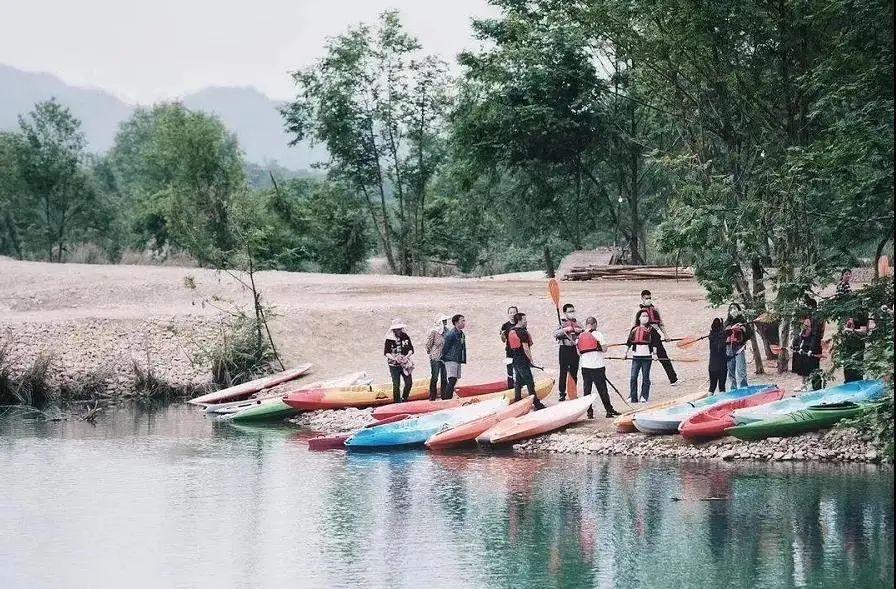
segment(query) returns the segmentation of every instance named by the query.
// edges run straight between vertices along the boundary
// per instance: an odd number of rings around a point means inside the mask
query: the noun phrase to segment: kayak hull
[[[683,421],[679,427],[680,434],[685,438],[691,440],[705,440],[724,436],[726,429],[735,425],[732,412],[738,409],[758,406],[777,401],[783,398],[784,392],[779,389],[762,392],[743,398],[721,403],[698,413]]]
[[[367,385],[329,389],[320,389],[294,392],[286,396],[284,402],[295,409],[302,411],[327,410],[351,408],[363,408],[389,404],[393,402],[392,382],[373,386]],[[420,400],[428,397],[429,378],[414,381],[408,398],[413,401]]]
[[[797,396],[785,398],[779,401],[757,407],[735,410],[732,415],[738,425],[778,418],[814,405],[839,403],[846,402],[860,403],[872,401],[882,398],[887,392],[882,380],[864,380],[842,384]]]
[[[245,409],[237,413],[232,415],[231,419],[235,422],[246,422],[269,421],[288,418],[295,415],[297,411],[293,408],[285,404],[282,399],[275,399],[270,401],[251,407]]]
[[[666,408],[683,403],[694,402],[709,396],[707,392],[699,392],[686,395],[673,399],[650,404],[643,408],[627,412],[614,420],[614,423],[619,433],[632,433],[637,431],[634,425],[633,419],[639,413],[646,411],[652,411]]]
[[[506,390],[506,382],[501,381],[502,388],[495,392],[481,394],[477,396],[432,401],[427,400],[393,403],[374,409],[373,417],[378,420],[387,418],[393,415],[402,414],[408,414],[413,415],[429,413],[464,406],[470,403],[498,398],[503,398],[510,402],[514,400],[515,390]],[[553,385],[553,380],[549,379],[536,382],[536,394],[541,400],[549,394]],[[549,382],[551,387],[544,388]],[[490,384],[483,387],[491,387]]]
[[[507,390],[507,380],[502,380],[489,383],[485,383],[477,385],[458,385],[455,390],[455,393],[460,397],[469,397],[501,392]]]
[[[300,366],[272,375],[203,395],[190,400],[187,402],[196,405],[207,405],[244,399],[263,390],[297,379],[309,373],[312,368],[312,364],[305,364]]]
[[[475,438],[478,443],[488,445],[497,445],[515,442],[551,432],[571,424],[584,416],[589,406],[597,399],[597,395],[589,395],[572,400],[568,400],[529,414],[520,417],[505,419]]]
[[[237,413],[243,410],[263,403],[270,402],[275,399],[281,399],[290,393],[276,392],[273,388],[259,392],[249,398],[241,400],[208,405],[204,406],[206,413],[224,415]],[[366,372],[360,371],[341,377],[307,384],[293,392],[322,388],[335,388],[370,384]]]
[[[681,423],[699,412],[726,402],[741,399],[759,393],[779,389],[774,385],[753,385],[712,396],[708,396],[700,400],[676,405],[663,409],[638,413],[633,420],[635,427],[640,432],[657,435],[678,433],[678,429]]]
[[[321,436],[313,438],[308,441],[310,450],[319,450],[344,449],[344,442],[353,434],[342,434],[327,436]],[[385,424],[392,423],[406,419],[410,417],[409,415],[397,415],[385,420],[367,425],[362,429],[380,426]]]
[[[801,410],[773,419],[749,423],[728,428],[724,433],[743,440],[758,440],[770,437],[783,437],[801,434],[831,427],[841,420],[854,417],[865,411],[869,404],[862,405],[851,403],[840,403],[826,407],[813,407]]]

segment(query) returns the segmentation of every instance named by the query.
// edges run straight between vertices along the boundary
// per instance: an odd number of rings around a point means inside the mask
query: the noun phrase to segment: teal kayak
[[[268,421],[282,419],[295,415],[298,411],[285,404],[281,398],[276,398],[244,409],[232,415],[231,419],[236,422],[263,421]]]
[[[662,409],[637,413],[633,418],[633,423],[636,429],[644,433],[655,434],[672,434],[677,433],[680,424],[700,412],[719,404],[745,398],[755,394],[777,390],[777,385],[754,385],[714,395],[692,402],[685,403]]]
[[[867,404],[858,404],[850,402],[839,403],[807,408],[780,417],[727,428],[724,434],[733,436],[743,440],[758,440],[770,437],[781,437],[801,434],[831,427],[841,420],[855,417],[873,405]]]
[[[887,393],[882,380],[862,380],[834,386],[798,396],[785,398],[779,401],[759,406],[735,410],[732,415],[738,425],[778,418],[814,406],[835,404],[849,402],[858,404],[878,400]]]

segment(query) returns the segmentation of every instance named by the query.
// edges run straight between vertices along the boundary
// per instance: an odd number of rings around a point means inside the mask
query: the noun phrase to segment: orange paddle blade
[[[553,278],[549,280],[548,286],[550,294],[555,306],[559,307],[560,295],[560,289],[557,280]]]
[[[878,274],[881,278],[885,277],[889,275],[889,261],[887,255],[882,255],[878,260]]]
[[[683,339],[676,344],[678,348],[682,349],[686,349],[691,347],[699,341],[706,338],[706,336],[690,336]]]
[[[567,375],[567,397],[570,399],[575,399],[578,397],[577,392],[577,384],[575,379],[571,375]]]

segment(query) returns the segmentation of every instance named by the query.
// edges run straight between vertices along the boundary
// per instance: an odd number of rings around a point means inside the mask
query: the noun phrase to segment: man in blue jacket
[[[453,328],[445,335],[441,359],[444,363],[448,379],[448,386],[442,390],[441,399],[452,399],[457,381],[461,378],[461,366],[466,363],[466,347],[464,330],[465,326],[465,319],[463,315],[456,314],[451,318]]]

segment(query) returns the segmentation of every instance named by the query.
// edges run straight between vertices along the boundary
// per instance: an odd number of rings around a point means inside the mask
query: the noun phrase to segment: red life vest
[[[633,331],[633,336],[632,340],[633,344],[638,345],[649,345],[651,342],[651,328],[646,326],[637,326]]]
[[[648,324],[653,325],[658,325],[660,322],[660,316],[658,310],[653,306],[643,306],[642,304],[641,308],[647,312],[648,318]]]
[[[599,342],[590,331],[584,331],[578,336],[577,347],[580,354],[596,351],[602,352],[603,350]]]
[[[736,345],[740,345],[744,340],[745,330],[741,327],[731,325],[727,329],[729,333],[726,339],[726,344]]]
[[[509,346],[511,350],[515,350],[522,351],[524,342],[532,345],[530,341],[523,342],[516,328],[514,328],[510,330],[509,329],[507,338]]]

